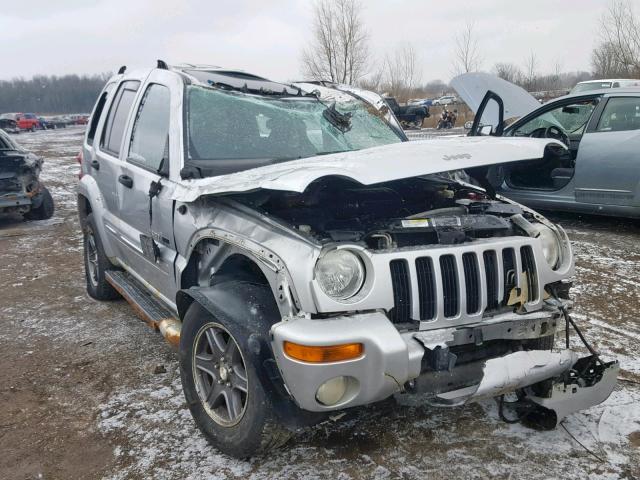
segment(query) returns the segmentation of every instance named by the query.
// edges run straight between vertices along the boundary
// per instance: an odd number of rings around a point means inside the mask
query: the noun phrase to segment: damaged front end
[[[520,421],[535,428],[550,429],[555,427],[569,414],[589,408],[606,400],[615,388],[619,366],[617,361],[603,362],[596,353],[581,358],[574,350],[562,349],[557,351],[543,350],[520,350],[484,361],[466,364],[456,367],[426,372],[410,383],[406,391],[424,396],[427,402],[437,406],[456,406],[491,398],[498,398],[500,418],[510,423]],[[452,354],[447,347],[441,349],[436,346],[436,351],[430,353],[436,357],[447,357]],[[515,401],[504,402],[507,394],[515,394]],[[505,405],[514,412],[509,419],[504,412]]]
[[[569,335],[570,320],[569,282],[574,270],[572,252],[564,230],[528,208],[490,195],[475,187],[438,175],[393,181],[367,187],[342,178],[322,178],[310,184],[303,193],[260,190],[230,197],[287,225],[297,233],[323,245],[314,276],[308,280],[316,310],[306,318],[290,317],[272,327],[274,353],[287,387],[300,407],[312,411],[327,411],[376,402],[394,394],[441,406],[453,406],[514,393],[518,402],[507,404],[516,419],[551,428],[569,414],[604,401],[614,388],[618,369],[617,362],[602,363],[595,351],[583,358],[569,348],[552,352],[555,339]],[[361,345],[362,356],[342,362],[307,364],[281,350],[285,343],[297,345]],[[337,262],[356,272],[352,281],[344,279],[338,292],[330,283],[344,271],[324,271]],[[327,390],[338,392],[327,405]]]
[[[39,181],[39,176],[43,162],[42,159],[13,145],[6,142],[4,136],[0,135],[0,213],[14,213],[23,214],[28,212],[40,199],[39,195],[41,188]]]

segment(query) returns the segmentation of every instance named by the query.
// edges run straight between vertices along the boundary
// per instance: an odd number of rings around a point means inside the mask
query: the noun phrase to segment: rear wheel
[[[88,294],[93,298],[99,300],[112,300],[120,297],[120,295],[106,279],[106,272],[114,267],[109,261],[104,252],[101,241],[96,228],[93,214],[89,214],[86,219],[84,231],[84,258],[86,285]]]
[[[277,421],[271,402],[265,391],[249,356],[247,334],[232,323],[216,318],[194,301],[184,317],[180,341],[180,364],[182,385],[187,403],[196,424],[211,444],[223,452],[235,457],[244,458],[276,448],[287,441],[292,434]]]
[[[55,207],[54,206],[54,202],[50,192],[46,187],[42,187],[40,195],[41,196],[40,203],[37,208],[32,208],[23,216],[27,219],[32,220],[43,220],[51,218],[53,215]]]

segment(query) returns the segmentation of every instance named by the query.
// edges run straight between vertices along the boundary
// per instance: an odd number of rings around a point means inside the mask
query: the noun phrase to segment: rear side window
[[[120,149],[127,120],[140,82],[136,81],[126,81],[121,84],[111,105],[101,137],[100,148],[117,157],[120,153]]]
[[[127,161],[137,164],[154,172],[159,172],[163,159],[167,160],[170,114],[170,92],[167,87],[157,84],[152,84],[147,89],[140,104],[133,129]]]
[[[87,143],[92,146],[94,139],[98,124],[103,112],[107,97],[112,88],[113,85],[109,85],[100,97],[97,103],[92,116],[90,120],[87,136]]]
[[[596,130],[600,132],[625,131],[640,129],[640,97],[615,97],[609,99],[604,109]]]

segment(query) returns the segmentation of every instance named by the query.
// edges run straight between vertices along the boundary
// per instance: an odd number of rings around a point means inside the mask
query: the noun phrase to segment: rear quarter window
[[[136,81],[125,81],[120,85],[109,110],[109,113],[104,125],[101,137],[100,148],[114,156],[119,156],[127,120],[129,116],[140,82]]]
[[[112,85],[107,86],[104,92],[100,96],[93,113],[91,117],[89,127],[87,133],[87,144],[92,145],[94,140],[97,128],[99,121],[102,116],[108,95],[113,88],[113,83]]]

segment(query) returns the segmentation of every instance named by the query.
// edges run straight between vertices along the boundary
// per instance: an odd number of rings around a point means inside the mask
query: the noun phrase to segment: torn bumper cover
[[[483,362],[481,380],[479,384],[447,392],[439,393],[429,402],[438,405],[453,406],[499,396],[521,390],[521,400],[540,406],[537,410],[529,410],[538,417],[535,422],[546,427],[554,427],[567,415],[596,405],[607,399],[615,387],[619,366],[617,361],[598,364],[593,356],[579,357],[575,351],[565,349],[556,352],[539,350],[515,352]],[[429,375],[419,377],[416,382],[416,391],[429,392]],[[448,372],[440,372],[439,381],[453,378]]]
[[[293,319],[275,324],[271,330],[273,350],[288,391],[302,409],[312,411],[329,411],[376,402],[397,393],[420,397],[427,403],[442,406],[454,406],[515,392],[530,405],[535,404],[538,414],[542,412],[546,426],[554,426],[568,414],[600,403],[608,397],[615,386],[619,366],[617,361],[598,365],[593,356],[581,358],[572,350],[550,351],[544,350],[500,351],[511,340],[523,340],[540,337],[540,328],[554,327],[546,333],[554,333],[557,322],[540,314],[534,319],[523,318],[528,328],[516,328],[521,321],[494,322],[486,325],[418,332],[399,332],[381,311],[322,320]],[[332,345],[362,342],[364,349],[363,356],[346,361],[326,363],[307,363],[288,357],[282,347],[285,341],[306,345]],[[474,340],[467,347],[487,348],[491,358],[457,364],[448,347],[455,344],[460,347],[462,338]],[[321,385],[343,377],[344,393],[333,405],[324,405],[317,400]],[[498,342],[498,349],[491,351],[498,336],[507,342]]]

